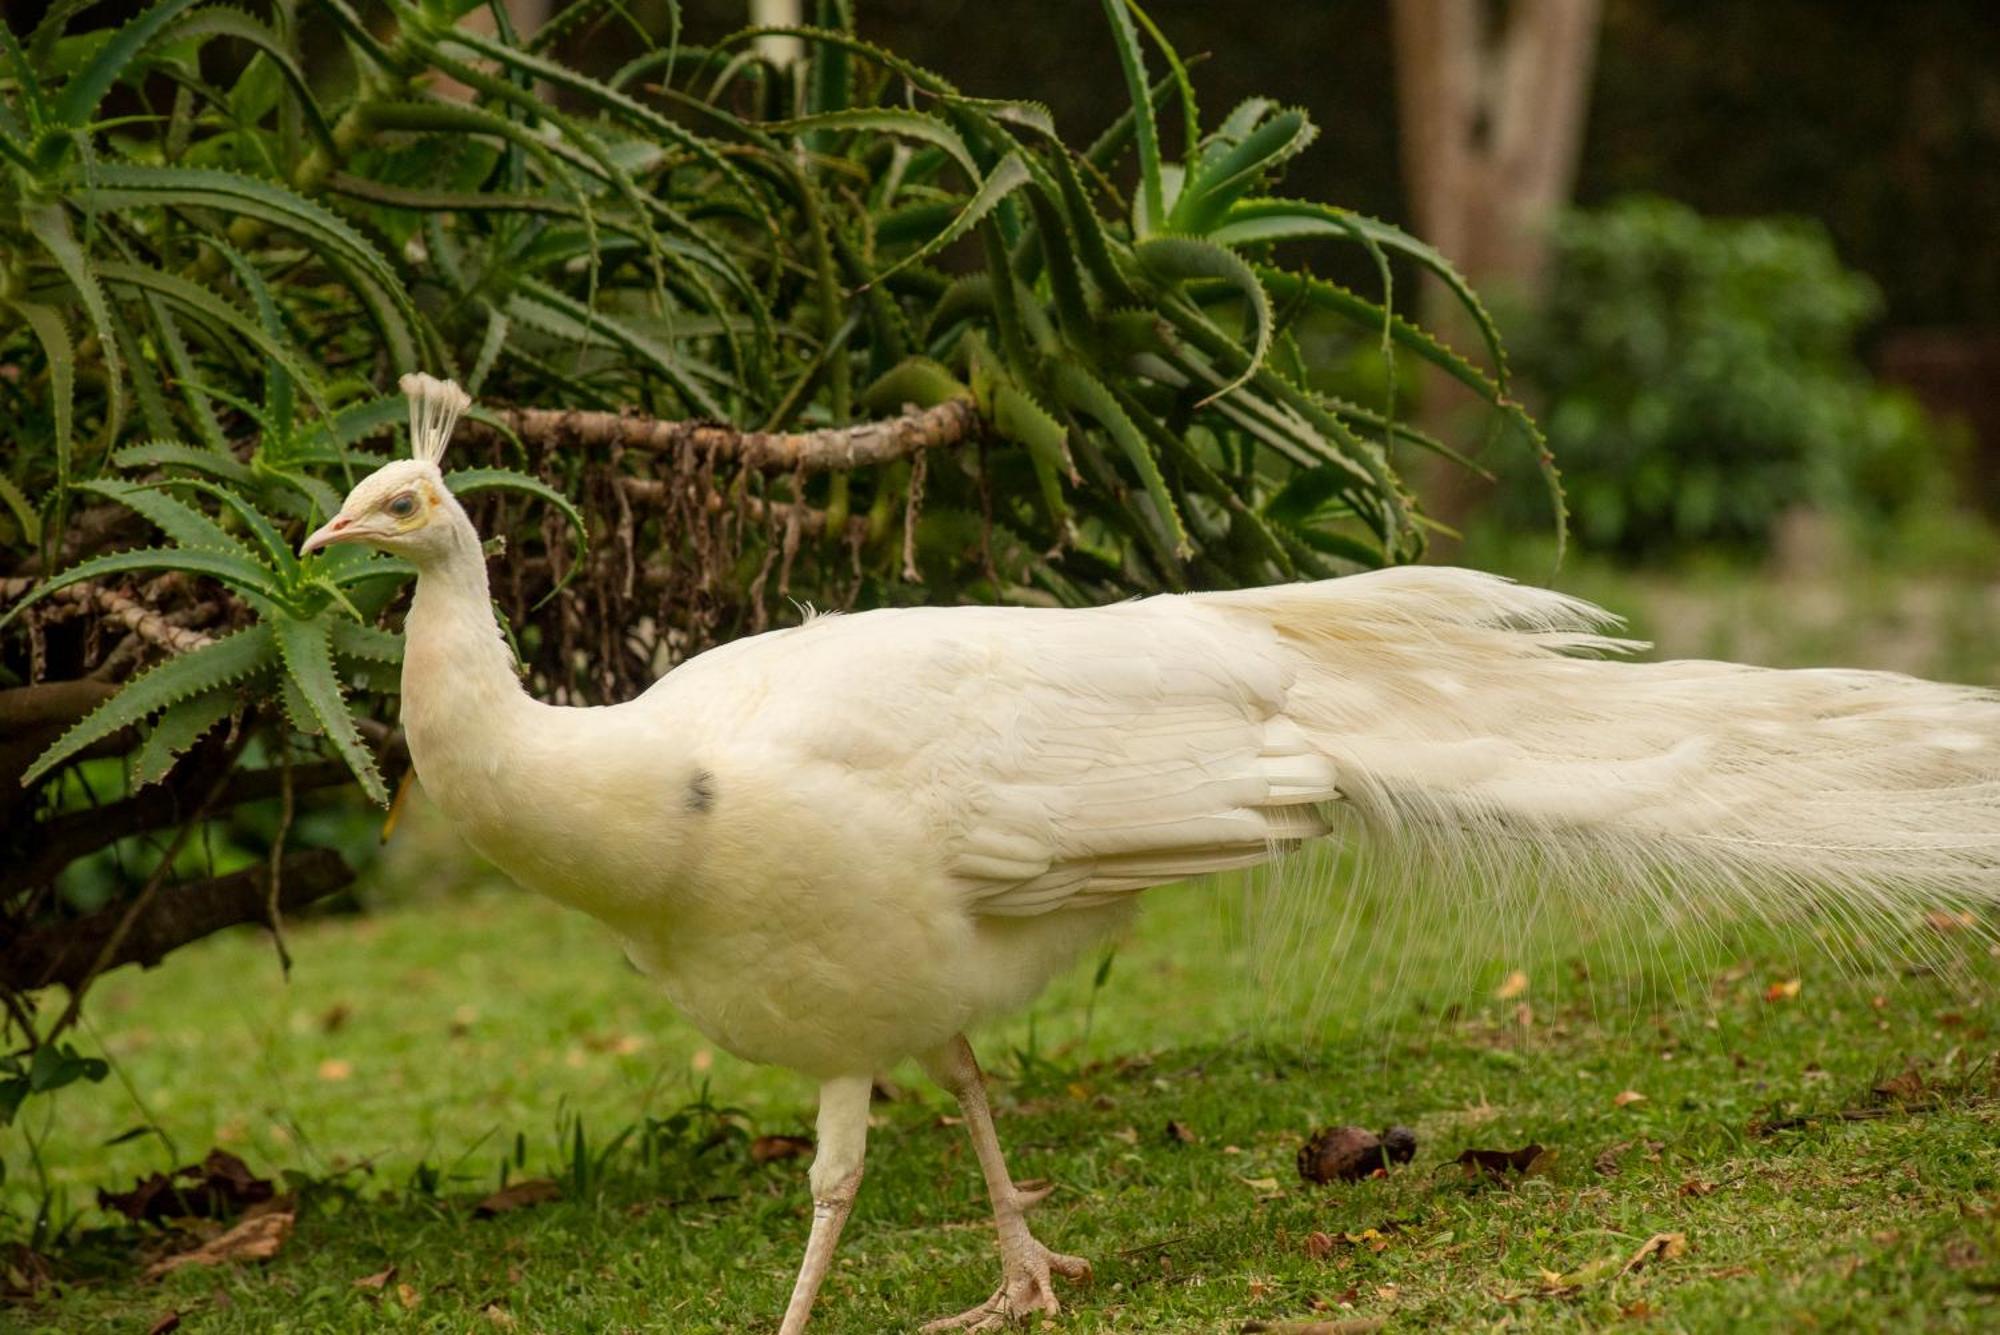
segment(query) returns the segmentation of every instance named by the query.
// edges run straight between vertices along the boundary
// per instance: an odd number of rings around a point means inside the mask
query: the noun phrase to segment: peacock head
[[[470,396],[456,383],[421,374],[404,375],[399,383],[409,403],[412,458],[387,463],[354,485],[337,514],[303,541],[301,555],[341,542],[357,542],[421,562],[426,556],[441,555],[453,546],[457,526],[451,520],[464,514],[445,485],[439,464],[456,420],[470,404]]]

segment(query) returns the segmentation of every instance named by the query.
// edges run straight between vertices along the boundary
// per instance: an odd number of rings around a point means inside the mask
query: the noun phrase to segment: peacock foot
[[[979,1332],[1000,1330],[1015,1322],[1039,1313],[1054,1315],[1061,1311],[1052,1280],[1057,1274],[1068,1280],[1089,1281],[1092,1273],[1088,1260],[1053,1252],[1022,1229],[1011,1245],[1003,1244],[1003,1280],[999,1288],[984,1302],[960,1314],[931,1322],[920,1328],[926,1333],[960,1330]]]

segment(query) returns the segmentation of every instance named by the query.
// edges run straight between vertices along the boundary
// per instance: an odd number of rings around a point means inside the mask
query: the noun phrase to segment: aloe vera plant
[[[787,614],[791,596],[837,606],[965,598],[1083,604],[1146,590],[1316,577],[1415,557],[1425,524],[1396,467],[1411,450],[1449,450],[1377,403],[1349,403],[1314,390],[1300,320],[1331,321],[1386,353],[1443,367],[1548,471],[1536,428],[1513,401],[1492,323],[1443,257],[1392,225],[1278,192],[1284,166],[1314,140],[1306,113],[1257,98],[1205,119],[1185,64],[1136,4],[1106,0],[1106,66],[1123,70],[1131,111],[1089,141],[1070,138],[1036,102],[983,99],[854,35],[844,5],[822,5],[803,69],[773,67],[748,29],[696,45],[673,30],[600,78],[551,53],[625,16],[613,0],[579,0],[533,40],[468,31],[463,0],[300,0],[242,9],[203,0],[166,0],[107,26],[88,0],[59,0],[33,30],[0,29],[0,410],[11,437],[0,475],[0,984],[17,1044],[47,1043],[75,1011],[36,1019],[35,991],[170,949],[150,928],[164,896],[186,905],[229,876],[264,876],[268,911],[339,887],[291,827],[296,802],[389,801],[403,768],[393,727],[400,564],[346,551],[300,559],[296,541],[395,446],[404,404],[381,389],[416,367],[457,377],[481,399],[451,479],[496,543],[494,585],[524,671],[560,699],[614,699],[698,648]],[[1397,313],[1397,269],[1428,272],[1458,292],[1487,346],[1454,350]],[[1367,256],[1380,286],[1355,292],[1303,268],[1322,243]],[[245,842],[232,811],[280,807],[276,836]]]

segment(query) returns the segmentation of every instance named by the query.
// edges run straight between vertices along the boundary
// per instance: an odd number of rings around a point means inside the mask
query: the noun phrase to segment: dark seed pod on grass
[[[1390,1164],[1409,1163],[1417,1152],[1416,1134],[1407,1127],[1391,1126],[1379,1137],[1357,1126],[1320,1128],[1303,1144],[1297,1156],[1298,1171],[1304,1180],[1316,1183],[1359,1180],[1378,1172],[1386,1172]]]
[[[1357,1126],[1320,1128],[1305,1142],[1297,1155],[1297,1167],[1302,1178],[1313,1183],[1358,1180],[1387,1167],[1382,1139]]]

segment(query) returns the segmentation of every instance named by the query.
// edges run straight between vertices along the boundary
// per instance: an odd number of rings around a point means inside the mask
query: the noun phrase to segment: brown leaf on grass
[[[1872,1092],[1879,1099],[1901,1103],[1916,1103],[1926,1101],[1931,1097],[1931,1091],[1921,1070],[1913,1064],[1899,1074],[1884,1080],[1873,1087]]]
[[[414,1310],[422,1302],[422,1295],[415,1287],[406,1282],[396,1284],[395,1291],[398,1302],[406,1310]]]
[[[1628,1259],[1618,1273],[1622,1275],[1628,1274],[1651,1261],[1670,1261],[1684,1255],[1688,1247],[1685,1234],[1677,1232],[1662,1232],[1649,1237]]]
[[[1768,1004],[1798,998],[1802,989],[1802,980],[1794,978],[1789,980],[1773,981],[1764,991],[1763,998]]]
[[[481,1313],[490,1324],[503,1329],[513,1329],[517,1324],[516,1319],[498,1302],[487,1303]]]
[[[1524,971],[1516,970],[1509,974],[1492,995],[1499,1000],[1513,1000],[1526,992],[1529,986],[1529,977]]]
[[[1925,913],[1923,919],[1925,925],[1939,932],[1951,932],[1969,929],[1975,926],[1977,921],[1973,913],[1968,910],[1955,912],[1939,909]]]
[[[754,1138],[750,1145],[750,1155],[754,1164],[765,1164],[811,1155],[816,1147],[812,1138],[790,1135],[765,1135]]]
[[[327,1058],[321,1062],[317,1068],[317,1075],[320,1080],[330,1082],[338,1082],[348,1080],[353,1075],[353,1066],[350,1061],[340,1058]]]
[[[1305,1253],[1309,1258],[1317,1260],[1324,1259],[1333,1252],[1335,1244],[1333,1237],[1324,1231],[1316,1230],[1307,1236],[1303,1245]]]
[[[47,1259],[24,1243],[10,1242],[0,1245],[0,1298],[31,1298],[53,1280],[53,1273]]]
[[[477,1217],[488,1217],[560,1199],[562,1193],[558,1184],[548,1179],[527,1179],[513,1184],[489,1195],[475,1206],[474,1212]]]
[[[1678,1194],[1683,1197],[1701,1198],[1710,1195],[1717,1189],[1715,1185],[1699,1178],[1690,1178],[1682,1183],[1678,1190]]]
[[[1278,1322],[1248,1321],[1240,1329],[1244,1332],[1262,1332],[1266,1335],[1364,1335],[1381,1329],[1386,1325],[1387,1317],[1357,1317],[1305,1322]]]
[[[1635,1090],[1627,1089],[1620,1092],[1613,1097],[1612,1102],[1614,1107],[1621,1108],[1637,1103],[1647,1101],[1647,1096]]]
[[[1621,1157],[1634,1146],[1635,1142],[1628,1140],[1615,1143],[1599,1153],[1593,1161],[1593,1167],[1598,1174],[1605,1176],[1615,1176],[1619,1174]]]
[[[322,1033],[331,1034],[338,1032],[352,1016],[352,1008],[345,1002],[336,1002],[321,1014],[318,1020]]]
[[[157,1318],[147,1329],[147,1335],[169,1335],[180,1328],[182,1320],[179,1310],[169,1310]]]
[[[398,1272],[398,1266],[392,1263],[381,1271],[352,1281],[352,1287],[366,1291],[380,1291],[395,1278]]]
[[[1536,1142],[1512,1151],[1470,1148],[1461,1153],[1454,1162],[1463,1167],[1468,1177],[1475,1178],[1483,1176],[1504,1180],[1511,1175],[1526,1176],[1547,1170],[1555,1155]]]
[[[1165,1134],[1169,1142],[1186,1145],[1198,1143],[1198,1136],[1189,1126],[1179,1120],[1170,1120],[1166,1123]]]
[[[98,1207],[117,1212],[136,1222],[147,1221],[158,1222],[173,1218],[226,1218],[273,1199],[275,1192],[270,1181],[256,1177],[241,1159],[225,1150],[212,1149],[200,1164],[183,1166],[170,1176],[158,1172],[139,1180],[129,1192],[115,1193],[98,1190]]]
[[[192,1249],[158,1260],[144,1272],[145,1278],[154,1279],[189,1265],[209,1266],[267,1260],[277,1253],[291,1234],[296,1217],[289,1210],[274,1210],[248,1218],[215,1238]]]

